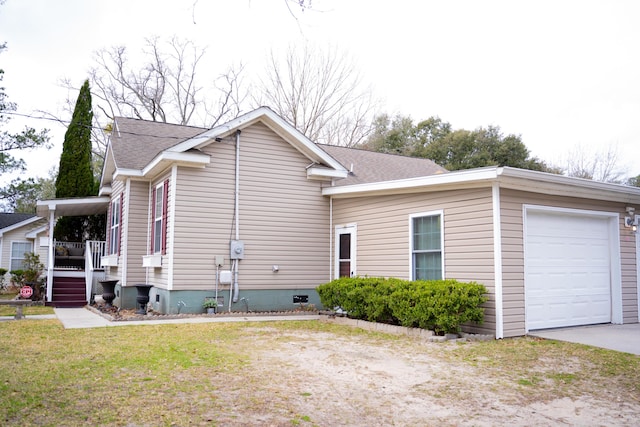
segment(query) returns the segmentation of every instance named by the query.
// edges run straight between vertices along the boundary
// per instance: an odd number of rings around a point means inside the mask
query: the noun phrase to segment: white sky
[[[34,111],[43,110],[62,116],[62,106],[67,93],[57,83],[65,76],[79,87],[93,64],[93,52],[101,48],[124,44],[136,52],[146,36],[180,36],[208,49],[206,74],[216,77],[231,64],[242,60],[250,74],[259,75],[269,50],[283,51],[293,42],[304,38],[320,46],[333,44],[347,51],[356,61],[365,81],[373,85],[375,94],[383,100],[382,113],[410,115],[416,123],[435,114],[456,128],[474,129],[480,126],[499,125],[505,133],[519,134],[533,155],[561,167],[567,155],[579,145],[593,157],[597,152],[615,147],[628,176],[640,175],[640,1],[570,1],[455,1],[405,0],[383,1],[312,0],[313,9],[302,13],[291,3],[296,21],[282,0],[122,0],[100,1],[74,0],[7,0],[0,8],[0,42],[6,41],[9,48],[0,54],[0,68],[6,70],[3,85],[20,113],[41,116]],[[51,128],[55,149],[24,153],[30,169],[26,176],[47,176],[49,169],[58,164],[65,129],[51,121],[12,119],[12,127]]]

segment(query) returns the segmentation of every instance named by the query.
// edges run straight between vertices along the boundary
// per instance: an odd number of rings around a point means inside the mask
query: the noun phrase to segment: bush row
[[[460,332],[460,326],[467,322],[483,323],[484,309],[480,306],[489,299],[486,296],[487,290],[483,285],[473,282],[464,283],[453,280],[409,281],[394,278],[354,277],[337,279],[317,287],[321,303],[328,308],[339,308],[347,312],[349,317],[376,322],[389,323],[432,330],[439,335]]]

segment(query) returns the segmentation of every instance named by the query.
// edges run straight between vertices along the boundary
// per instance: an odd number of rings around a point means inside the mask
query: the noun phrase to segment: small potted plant
[[[203,305],[203,308],[207,309],[206,310],[207,314],[214,314],[216,313],[217,305],[218,307],[217,300],[214,298],[205,298]]]

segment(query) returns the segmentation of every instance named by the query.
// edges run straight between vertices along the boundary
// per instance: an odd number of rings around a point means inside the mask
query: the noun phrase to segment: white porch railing
[[[106,241],[87,241],[85,251],[85,268],[86,294],[87,302],[91,302],[91,296],[93,285],[93,278],[95,270],[102,270],[101,258],[104,256],[106,249]]]
[[[106,241],[101,241],[89,240],[84,243],[80,242],[70,242],[54,241],[54,248],[57,246],[63,246],[68,249],[74,248],[79,249],[83,249],[84,261],[84,270],[86,290],[86,295],[87,301],[90,301],[95,272],[103,269],[101,258],[105,255],[106,249]],[[47,301],[51,301],[52,296],[51,292],[52,286],[47,286]],[[53,259],[47,264],[55,269],[55,263]],[[49,252],[55,254],[55,249]]]

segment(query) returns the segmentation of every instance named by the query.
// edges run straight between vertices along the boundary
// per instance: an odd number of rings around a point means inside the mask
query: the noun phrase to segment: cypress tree
[[[91,95],[88,80],[86,80],[80,90],[71,121],[64,138],[63,149],[60,159],[58,175],[56,181],[56,198],[67,198],[93,196],[97,194],[92,170],[91,129],[93,116]],[[89,217],[62,217],[57,222],[54,231],[54,236],[57,240],[70,241],[83,241],[89,224]]]

